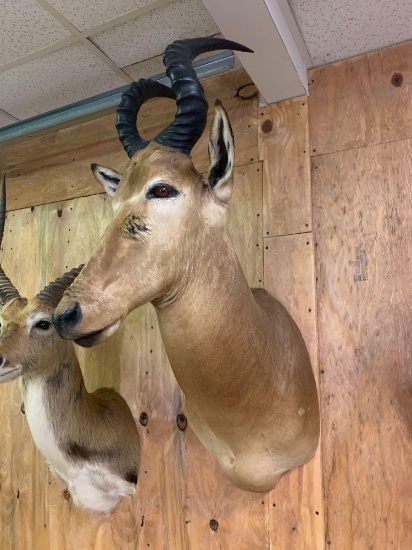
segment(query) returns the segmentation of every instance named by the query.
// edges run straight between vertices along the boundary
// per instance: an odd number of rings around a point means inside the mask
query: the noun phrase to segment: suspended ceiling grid
[[[162,55],[167,44],[176,39],[215,35],[227,27],[228,21],[235,21],[230,38],[243,42],[239,22],[250,31],[246,43],[257,51],[252,37],[259,37],[261,47],[265,48],[265,39],[260,28],[254,28],[253,15],[257,0],[219,0],[219,16],[215,23],[205,7],[213,5],[214,0],[105,0],[0,0],[0,127],[16,122],[122,86],[133,80],[163,72]],[[296,31],[306,50],[305,63],[308,68],[325,64],[412,39],[412,0],[281,0],[264,0],[269,19],[274,7],[290,13],[297,23]],[[276,72],[275,68],[265,65],[266,74]],[[255,54],[251,59],[258,64],[261,56]],[[272,60],[278,55],[274,51]]]
[[[162,55],[167,44],[177,39],[218,34],[219,30],[200,0],[63,0],[0,0],[0,126],[4,126],[124,85],[143,76],[149,76],[163,72]]]

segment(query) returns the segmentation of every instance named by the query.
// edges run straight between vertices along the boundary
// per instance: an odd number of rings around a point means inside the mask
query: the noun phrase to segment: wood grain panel
[[[0,157],[0,171],[7,171],[8,179],[8,208],[14,210],[99,193],[101,188],[92,175],[90,169],[90,163],[95,162],[108,165],[119,171],[123,171],[128,159],[117,137],[115,126],[115,115],[110,115],[83,124],[2,149]],[[235,165],[240,166],[257,160],[257,98],[243,99],[238,90],[250,83],[250,78],[244,70],[239,70],[204,81],[205,88],[210,106],[206,130],[193,151],[193,161],[199,172],[208,171],[208,137],[214,111],[213,107],[216,97],[221,98],[231,120],[235,137],[236,149]],[[139,129],[143,137],[152,138],[174,119],[175,106],[172,101],[160,99],[143,106],[139,118]],[[246,97],[253,96],[254,85],[249,85],[252,91]]]
[[[412,42],[408,42],[337,63],[314,69],[309,72],[309,93],[310,137],[312,155],[318,155],[412,137]]]
[[[311,230],[310,166],[308,118],[307,97],[302,97],[266,106],[259,109],[259,135],[258,139],[260,159],[264,161],[264,235],[268,237],[306,232]]]
[[[412,168],[412,140],[406,140],[322,156],[313,160],[314,226],[317,248],[319,357],[321,384],[323,428],[322,444],[324,485],[326,503],[326,537],[330,544],[339,549],[407,548],[411,546],[412,520],[412,487],[411,400],[412,374],[411,305],[412,297],[411,272],[412,195],[410,183]]]
[[[317,335],[315,312],[315,288],[314,265],[313,238],[311,233],[265,239],[264,261],[265,269],[265,288],[286,307],[298,325],[308,348],[315,377],[318,382]],[[269,517],[270,539],[273,548],[303,550],[322,549],[324,545],[323,502],[320,448],[318,448],[315,458],[305,465],[284,475],[276,487],[269,495]]]

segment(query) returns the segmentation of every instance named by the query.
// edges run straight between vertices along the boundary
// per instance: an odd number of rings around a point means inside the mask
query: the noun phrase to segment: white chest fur
[[[57,442],[54,436],[51,424],[47,418],[44,392],[44,388],[40,381],[31,381],[26,383],[25,392],[25,414],[35,443],[40,452],[50,465],[53,471],[64,481],[68,484],[70,478],[73,478],[80,469],[69,463],[58,447]]]
[[[53,433],[52,426],[47,417],[45,401],[44,388],[40,381],[26,382],[24,392],[25,414],[35,443],[40,452],[48,462],[51,472],[62,480],[67,486],[76,505],[84,507],[95,512],[106,513],[111,512],[118,504],[121,498],[135,493],[135,486],[109,471],[108,469],[96,463],[79,462],[75,464],[68,461],[59,448]]]

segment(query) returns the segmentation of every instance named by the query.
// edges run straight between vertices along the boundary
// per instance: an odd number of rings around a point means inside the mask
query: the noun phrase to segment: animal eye
[[[153,191],[153,193],[156,197],[161,198],[168,198],[170,195],[170,190],[165,186],[157,186]]]
[[[43,320],[41,320],[34,326],[37,328],[41,330],[47,330],[51,327],[51,323],[47,321]]]
[[[166,184],[157,184],[150,189],[148,193],[148,198],[159,198],[164,199],[178,196],[178,191],[173,186]]]

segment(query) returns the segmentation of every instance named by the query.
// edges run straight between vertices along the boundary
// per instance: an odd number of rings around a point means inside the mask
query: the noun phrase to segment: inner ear
[[[226,112],[220,100],[216,100],[215,109],[215,114],[210,134],[209,143],[209,147],[210,167],[208,177],[209,183],[221,200],[229,200],[231,192],[231,185],[225,185],[231,180],[234,164],[234,142],[232,129]]]
[[[112,197],[115,193],[122,176],[119,172],[114,171],[114,170],[107,167],[102,166],[95,163],[91,163],[91,169],[95,177],[103,187],[107,193]]]

